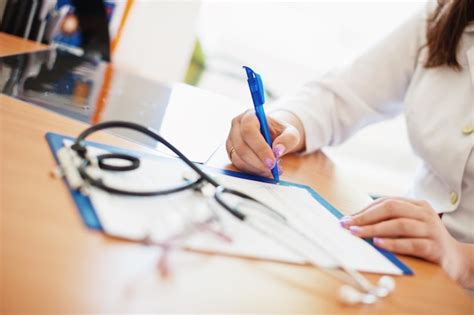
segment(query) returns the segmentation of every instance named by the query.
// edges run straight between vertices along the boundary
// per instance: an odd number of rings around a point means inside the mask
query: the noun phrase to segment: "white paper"
[[[303,264],[305,259],[235,218],[217,204],[212,197],[206,197],[201,194],[190,190],[165,196],[145,197],[129,197],[110,194],[95,188],[91,188],[90,198],[106,234],[134,240],[142,240],[146,238],[161,242],[173,235],[177,235],[190,226],[190,222],[201,222],[209,218],[215,213],[219,218],[218,223],[213,223],[213,227],[231,238],[231,242],[224,241],[213,233],[202,231],[193,233],[188,237],[179,240],[178,245],[193,249],[218,253]],[[347,267],[367,272],[391,274],[402,274],[401,270],[365,241],[352,235],[341,227],[336,217],[323,206],[304,188],[283,186],[242,179],[226,175],[211,173],[220,184],[241,191],[265,203],[286,217],[291,225],[296,227],[311,239],[322,246],[315,246],[281,230],[277,234],[292,245],[297,244],[298,249],[307,252],[320,266],[329,267],[340,266],[342,261]],[[113,172],[101,171],[98,175],[108,184],[126,189],[146,190],[153,189],[163,189],[183,182],[183,176],[189,174],[189,168],[178,160],[163,158],[159,159],[141,158],[141,164],[139,169],[127,172]],[[91,148],[88,150],[97,154],[99,150]]]
[[[230,128],[230,123],[231,119],[246,109],[244,106],[234,101],[229,98],[187,85],[178,83],[174,85],[159,133],[179,149],[192,161],[201,163],[205,163],[225,140],[227,134]],[[174,157],[174,154],[163,145],[158,143],[157,148],[162,151]],[[214,119],[214,117],[219,117],[219,119]]]

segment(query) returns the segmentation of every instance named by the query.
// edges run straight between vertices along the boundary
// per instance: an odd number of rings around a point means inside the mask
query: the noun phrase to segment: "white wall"
[[[262,73],[273,90],[280,95],[319,74],[350,61],[392,30],[416,11],[425,6],[426,0],[401,1],[397,0],[362,1],[358,0],[344,1],[301,1],[221,1],[211,0],[203,2],[198,30],[207,54],[211,56],[222,56],[251,64]]]
[[[196,37],[195,29],[200,7],[200,1],[175,1],[153,0],[136,0],[132,7],[119,44],[113,58],[113,63],[124,66],[145,77],[166,82],[182,81],[190,58]]]

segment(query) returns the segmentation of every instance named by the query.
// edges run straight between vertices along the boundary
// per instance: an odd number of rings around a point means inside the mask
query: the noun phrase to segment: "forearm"
[[[293,152],[297,152],[304,151],[306,146],[305,143],[305,130],[302,122],[296,115],[289,111],[285,110],[277,110],[273,112],[272,111],[271,116],[274,117],[274,118],[287,123],[295,127],[298,131],[300,135],[300,140],[298,144],[295,148],[290,151]]]

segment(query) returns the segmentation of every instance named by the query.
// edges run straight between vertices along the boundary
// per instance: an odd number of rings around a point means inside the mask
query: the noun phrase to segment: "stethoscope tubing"
[[[245,214],[230,207],[220,198],[220,193],[230,192],[230,190],[223,187],[217,181],[202,170],[185,156],[183,153],[152,129],[132,122],[122,121],[107,121],[92,126],[80,133],[75,142],[71,147],[84,161],[78,169],[81,176],[89,184],[110,193],[119,194],[127,196],[141,196],[141,197],[165,195],[183,191],[189,189],[198,187],[202,182],[206,181],[216,188],[215,199],[220,204],[230,213],[235,217],[241,221],[245,220]],[[179,186],[167,189],[152,191],[132,191],[108,186],[100,179],[96,179],[89,175],[86,169],[90,163],[87,158],[87,149],[85,145],[85,139],[92,134],[99,131],[111,128],[119,128],[130,129],[144,134],[163,144],[180,158],[184,163],[195,171],[199,176],[197,179]],[[135,168],[139,163],[137,158],[126,154],[105,155],[105,158],[114,158],[125,160],[132,163],[129,167],[114,168],[113,170],[130,170]],[[256,200],[249,196],[232,190],[232,193],[244,198]],[[111,170],[110,166],[105,168]],[[105,159],[103,154],[102,159]]]
[[[122,128],[134,130],[143,133],[164,145],[174,153],[201,177],[215,187],[221,186],[220,184],[204,172],[174,146],[152,129],[132,122],[122,121],[107,121],[92,126],[83,131],[77,138],[75,142],[71,148],[77,152],[83,158],[85,158],[86,148],[84,144],[85,138],[98,131],[111,128]]]

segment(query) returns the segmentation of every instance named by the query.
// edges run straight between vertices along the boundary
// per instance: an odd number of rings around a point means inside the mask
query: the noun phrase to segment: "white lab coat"
[[[420,49],[426,41],[426,20],[428,9],[404,23],[387,37],[357,59],[349,66],[333,72],[307,84],[273,104],[273,108],[291,111],[301,119],[306,133],[306,151],[310,152],[327,145],[337,145],[363,126],[404,113],[407,123],[410,142],[415,152],[424,162],[415,177],[411,196],[429,201],[435,210],[444,214],[442,219],[452,235],[460,241],[474,243],[474,156],[473,152],[474,133],[474,23],[467,26],[462,36],[458,51],[458,60],[464,69],[459,72],[445,66],[427,69],[423,66],[427,56],[427,48]]]

